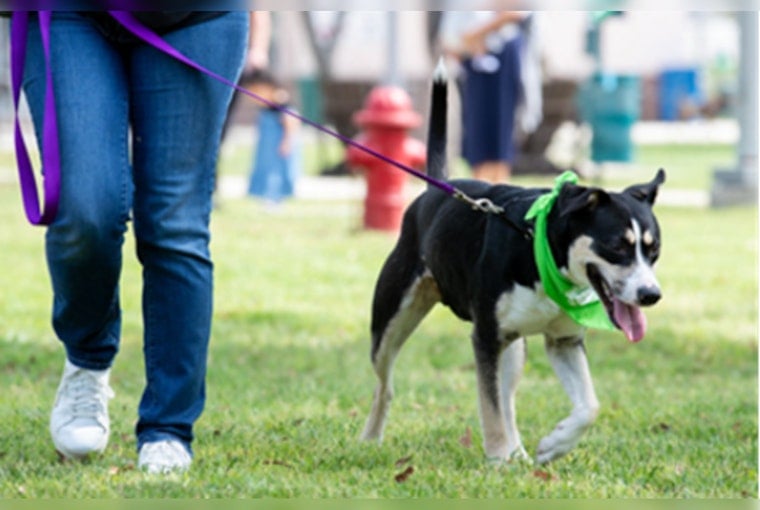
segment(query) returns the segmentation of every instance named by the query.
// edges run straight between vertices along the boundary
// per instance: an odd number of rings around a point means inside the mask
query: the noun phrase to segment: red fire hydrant
[[[413,111],[410,96],[402,89],[395,86],[378,86],[373,89],[365,100],[364,108],[354,114],[353,120],[362,130],[354,140],[394,160],[414,168],[421,168],[425,162],[426,150],[423,143],[408,136],[408,130],[419,126],[421,122],[420,115]],[[407,175],[400,169],[358,148],[351,146],[347,152],[347,161],[350,166],[363,169],[367,183],[367,190],[364,203],[364,228],[369,229],[396,231],[400,229],[406,202],[404,191]]]

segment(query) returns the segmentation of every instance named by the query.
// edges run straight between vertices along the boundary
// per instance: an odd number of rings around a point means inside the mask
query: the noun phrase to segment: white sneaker
[[[140,449],[138,459],[138,468],[152,474],[165,474],[173,472],[182,472],[188,470],[191,464],[192,459],[189,453],[183,444],[177,440],[161,440],[159,441],[145,443]]]
[[[81,458],[95,452],[101,453],[107,445],[109,434],[108,400],[114,396],[109,384],[110,369],[100,371],[84,369],[73,365],[67,358],[51,415],[50,430],[55,447],[60,453],[69,458]]]

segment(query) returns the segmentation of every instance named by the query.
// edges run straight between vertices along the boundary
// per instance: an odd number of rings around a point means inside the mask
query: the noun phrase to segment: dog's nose
[[[649,306],[653,305],[659,301],[661,297],[661,293],[659,288],[655,287],[643,287],[638,289],[637,296],[640,305],[645,306]]]

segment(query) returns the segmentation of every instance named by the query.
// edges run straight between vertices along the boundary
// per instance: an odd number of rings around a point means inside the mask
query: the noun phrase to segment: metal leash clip
[[[496,205],[487,198],[482,198],[474,199],[458,189],[456,189],[453,196],[457,199],[470,205],[472,209],[485,213],[500,214],[504,213],[504,209]]]
[[[473,207],[483,212],[487,213],[498,214],[502,214],[505,210],[501,207],[496,205],[487,198],[480,198],[473,201],[474,203]]]

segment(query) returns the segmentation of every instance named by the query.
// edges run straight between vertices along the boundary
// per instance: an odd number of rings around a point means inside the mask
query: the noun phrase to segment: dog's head
[[[659,187],[665,180],[665,173],[661,168],[650,183],[632,186],[619,193],[607,192],[598,188],[592,188],[567,184],[562,189],[556,203],[556,209],[561,218],[566,220],[567,276],[578,285],[591,285],[599,296],[611,321],[632,341],[641,341],[646,331],[646,319],[640,307],[654,305],[661,297],[661,290],[653,269],[660,253],[660,230],[652,209]]]

